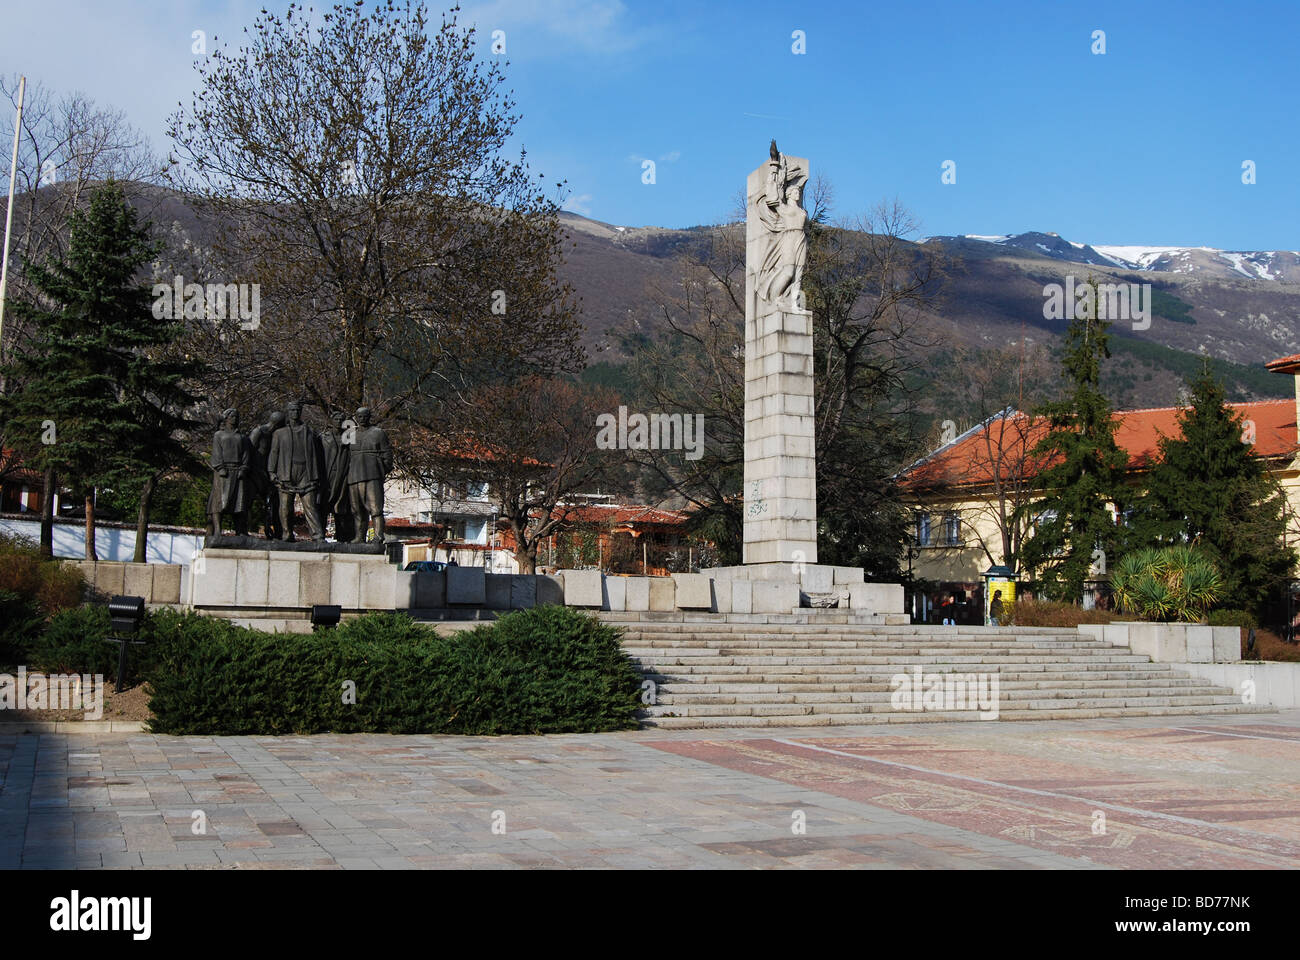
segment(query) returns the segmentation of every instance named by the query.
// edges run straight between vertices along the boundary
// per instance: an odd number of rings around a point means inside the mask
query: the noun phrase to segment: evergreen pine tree
[[[1297,557],[1285,544],[1285,497],[1252,446],[1243,442],[1243,419],[1227,405],[1223,384],[1214,376],[1207,360],[1198,375],[1189,382],[1190,404],[1178,416],[1180,435],[1160,439],[1161,459],[1151,471],[1146,493],[1135,509],[1134,537],[1149,546],[1183,542],[1197,544],[1216,558],[1224,583],[1225,605],[1245,607],[1259,614],[1289,578]]]
[[[1073,388],[1065,399],[1045,405],[1040,412],[1049,420],[1049,432],[1034,448],[1033,457],[1048,457],[1050,466],[1039,475],[1045,496],[1021,508],[1041,518],[1025,542],[1020,555],[1024,566],[1035,573],[1042,588],[1051,598],[1079,602],[1098,547],[1108,556],[1113,552],[1117,528],[1107,505],[1120,500],[1128,456],[1116,445],[1114,413],[1100,386],[1100,363],[1109,357],[1107,322],[1096,317],[1096,286],[1091,276],[1081,288],[1087,290],[1067,331],[1062,364],[1063,379]]]
[[[69,219],[69,241],[66,258],[26,267],[38,301],[14,305],[31,322],[32,338],[18,349],[6,375],[15,386],[2,403],[7,439],[30,465],[58,478],[86,498],[86,559],[96,559],[94,536],[94,493],[96,486],[144,485],[169,465],[186,462],[177,432],[190,425],[182,411],[194,400],[183,388],[183,379],[196,371],[196,363],[157,356],[180,333],[177,321],[154,319],[150,288],[137,282],[137,274],[157,255],[158,247],[150,238],[148,224],[140,225],[120,186],[110,181],[92,194],[86,211],[76,211]],[[47,506],[53,495],[52,483],[46,493]]]

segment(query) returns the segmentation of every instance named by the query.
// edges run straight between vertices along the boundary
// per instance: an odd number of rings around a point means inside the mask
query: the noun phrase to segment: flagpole
[[[2,263],[0,267],[0,363],[3,359],[3,322],[7,285],[7,278],[16,172],[21,132],[21,120],[25,94],[25,75],[20,80],[9,186]]]

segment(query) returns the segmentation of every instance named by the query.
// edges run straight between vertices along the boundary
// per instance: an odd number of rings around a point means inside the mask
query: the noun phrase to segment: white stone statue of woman
[[[759,271],[757,291],[759,299],[774,303],[785,301],[785,309],[802,312],[804,308],[801,288],[802,276],[807,254],[807,235],[808,215],[802,204],[804,186],[809,174],[797,165],[791,167],[786,156],[779,154],[773,140],[765,193],[759,198],[758,213],[768,235]]]

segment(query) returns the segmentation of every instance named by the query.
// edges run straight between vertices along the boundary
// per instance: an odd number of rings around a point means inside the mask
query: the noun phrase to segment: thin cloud
[[[589,217],[592,212],[592,204],[595,198],[590,194],[581,194],[583,195],[572,196],[565,200],[561,205],[561,210]]]
[[[599,53],[622,53],[643,46],[654,38],[657,31],[630,27],[628,23],[627,8],[621,0],[490,0],[484,3],[469,3],[464,8],[459,22],[474,25],[484,40],[491,37],[491,31],[499,29],[506,31],[506,56],[513,56],[516,51],[534,53],[541,51],[564,54],[576,49]],[[545,36],[547,43],[536,43],[538,35]],[[511,44],[517,35],[519,46]]]
[[[680,159],[682,153],[678,150],[674,150],[660,156],[655,162],[657,164],[664,164],[673,163]],[[627,160],[632,163],[640,165],[650,158],[635,154],[629,154]]]

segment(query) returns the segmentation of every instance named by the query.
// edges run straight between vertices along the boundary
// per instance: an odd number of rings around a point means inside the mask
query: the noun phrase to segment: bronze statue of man
[[[376,540],[382,542],[384,535],[383,503],[384,499],[384,480],[393,468],[393,455],[386,432],[378,427],[371,426],[371,413],[368,407],[360,407],[355,414],[356,427],[349,457],[348,480],[352,511],[356,524],[354,543],[364,543],[370,524],[370,517],[374,518]]]
[[[302,405],[293,400],[285,408],[285,425],[274,432],[268,459],[268,471],[279,492],[279,508],[283,541],[293,541],[294,499],[299,500],[309,528],[311,539],[318,542],[324,540],[323,528],[317,508],[317,489],[321,480],[319,468],[322,458],[316,433],[302,421]]]
[[[340,410],[331,415],[331,423],[319,434],[324,457],[320,501],[320,512],[323,520],[333,515],[336,542],[350,542],[355,534],[348,479],[351,439],[356,426]]]
[[[253,459],[253,468],[251,472],[251,492],[263,506],[265,514],[264,536],[268,539],[280,539],[282,532],[279,515],[278,492],[268,472],[268,461],[273,435],[284,423],[284,415],[280,410],[270,413],[267,423],[256,426],[249,436]]]
[[[213,471],[213,482],[209,500],[210,532],[214,538],[222,533],[221,516],[230,513],[237,536],[248,535],[247,513],[250,499],[248,495],[250,475],[253,468],[253,453],[248,438],[238,430],[239,416],[233,407],[222,412],[218,430],[214,435],[210,465]]]

